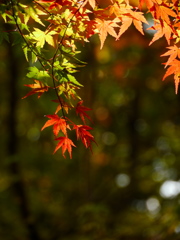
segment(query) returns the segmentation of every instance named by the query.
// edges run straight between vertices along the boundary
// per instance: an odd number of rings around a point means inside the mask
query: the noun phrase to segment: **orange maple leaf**
[[[88,0],[89,2],[89,3],[93,9],[95,8],[96,4],[96,0]]]
[[[63,135],[67,135],[67,128],[70,129],[69,125],[67,124],[66,120],[60,117],[56,114],[52,115],[47,115],[45,116],[49,118],[52,120],[48,120],[44,125],[41,130],[41,131],[47,127],[51,126],[52,124],[53,126],[53,132],[55,136],[57,136],[60,130],[65,134]]]
[[[94,9],[96,5],[96,0],[83,0],[85,1],[81,1],[77,2],[79,3],[81,8],[83,8],[86,4],[90,3],[88,4]]]
[[[165,65],[166,68],[167,65],[171,65],[170,64],[174,59],[178,57],[180,60],[180,48],[177,47],[177,45],[173,45],[175,46],[167,47],[167,48],[171,50],[169,50],[165,53],[160,56],[169,56],[168,60]]]
[[[151,8],[150,11],[154,17],[156,19],[160,19],[164,21],[168,24],[171,24],[169,16],[174,17],[176,17],[177,16],[175,12],[169,8],[171,7],[167,5],[166,6],[165,2],[160,3],[162,4],[155,4],[154,7]]]
[[[65,154],[66,151],[70,152],[69,153],[70,158],[72,158],[72,146],[76,147],[72,141],[72,140],[67,137],[58,137],[60,138],[56,138],[55,140],[59,140],[59,142],[56,147],[54,151],[54,154],[61,146],[62,148],[62,154],[64,158],[66,158],[64,154]]]
[[[157,32],[155,33],[153,38],[149,44],[150,45],[157,40],[164,36],[165,36],[166,40],[168,44],[169,45],[170,45],[170,41],[171,37],[174,32],[174,29],[169,25],[165,22],[159,21],[157,21],[154,26],[151,27],[146,30],[156,30]]]
[[[142,9],[142,4],[143,6],[144,2],[149,10],[152,6],[153,8],[154,2],[153,0],[139,0],[139,8]]]
[[[58,100],[51,100],[54,102],[59,103],[56,109],[55,114],[56,114],[63,108],[66,112],[68,115],[69,109],[73,108],[70,106],[68,106],[70,105],[66,102],[61,98],[60,97],[61,105],[58,98]]]
[[[158,6],[159,4],[159,6],[163,5],[167,6],[165,3],[169,2],[166,0],[139,0],[139,8],[141,9],[143,4],[145,3],[147,7],[150,11],[151,11],[155,10],[153,8],[154,6]],[[171,0],[174,1],[179,1],[177,0]]]
[[[129,9],[128,13],[124,14],[125,15],[121,17],[122,21],[122,26],[121,24],[120,30],[118,34],[117,39],[119,39],[122,34],[129,28],[132,23],[133,23],[136,28],[140,33],[144,35],[142,24],[143,23],[144,23],[148,24],[147,20],[144,18],[146,17],[144,17],[142,12],[137,12],[130,10]]]
[[[46,86],[41,82],[37,80],[34,80],[35,83],[33,84],[23,85],[31,88],[33,89],[33,90],[26,94],[22,99],[23,99],[29,96],[37,93],[38,94],[38,98],[40,98],[40,97],[43,93],[48,91],[50,87]]]
[[[82,105],[83,103],[83,101],[79,101],[77,104],[77,106],[75,108],[77,115],[79,115],[85,125],[85,117],[87,117],[91,122],[91,119],[87,113],[84,112],[87,111],[93,110]]]
[[[114,12],[114,14],[116,17],[120,17],[124,14],[128,13],[129,9],[130,9],[134,8],[127,3],[127,4],[122,3],[124,4],[121,4],[116,1],[114,4],[109,6],[109,13],[111,16]]]
[[[143,23],[144,23],[148,24],[147,20],[144,18],[146,17],[144,17],[142,12],[131,11],[130,14],[132,16],[133,22],[134,25],[139,32],[143,35],[144,35],[142,24]]]
[[[171,75],[174,74],[175,86],[175,92],[177,95],[178,89],[178,88],[180,80],[180,61],[176,59],[172,60],[174,61],[170,61],[172,62],[168,64],[169,66],[169,67],[166,72],[163,78],[164,81],[165,79],[166,78]]]
[[[92,129],[92,128],[86,125],[74,125],[74,130],[75,128],[76,132],[77,139],[80,139],[85,146],[86,148],[90,148],[91,152],[92,151],[91,144],[92,141],[96,143],[92,134],[88,132],[88,131]]]
[[[120,26],[116,23],[116,20],[110,21],[112,20],[107,20],[96,18],[95,20],[97,24],[96,25],[98,32],[101,44],[100,48],[101,50],[103,46],[107,36],[109,34],[114,37],[117,38],[117,34],[115,30],[114,31],[114,27],[118,27]],[[119,21],[119,20],[117,21],[118,23]]]

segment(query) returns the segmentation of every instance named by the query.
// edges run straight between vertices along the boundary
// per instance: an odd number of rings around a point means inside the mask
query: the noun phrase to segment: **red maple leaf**
[[[86,27],[85,32],[86,34],[86,38],[89,39],[93,34],[94,36],[96,28],[96,24],[95,20],[88,20],[90,19],[86,20],[83,21]]]
[[[174,7],[177,13],[178,13],[178,6],[179,0],[172,0]]]
[[[48,91],[50,87],[46,86],[41,82],[37,80],[34,80],[35,83],[33,84],[23,85],[31,88],[33,89],[33,90],[26,94],[22,99],[23,99],[29,96],[37,93],[38,94],[38,98],[40,98],[40,97],[43,93]]]
[[[92,150],[91,147],[91,143],[92,141],[96,143],[92,134],[88,132],[88,131],[92,129],[92,128],[86,125],[74,125],[74,129],[76,130],[76,135],[78,140],[80,139],[85,146],[86,148],[90,148],[90,150]]]
[[[52,120],[48,120],[44,125],[41,130],[41,131],[47,127],[48,127],[52,125],[53,125],[53,132],[55,136],[57,136],[60,130],[64,133],[65,136],[67,133],[67,128],[70,129],[69,125],[67,124],[66,120],[60,117],[56,114],[52,115],[47,115],[45,116],[49,118]]]
[[[53,4],[50,5],[49,9],[57,8],[61,8],[61,6],[71,5],[73,3],[71,1],[61,0],[55,0]]]
[[[71,159],[72,157],[72,146],[76,147],[72,141],[73,140],[71,140],[67,137],[58,137],[60,138],[56,138],[55,140],[59,140],[59,142],[56,147],[54,151],[54,154],[61,146],[62,148],[62,154],[64,158],[66,158],[64,154],[65,154],[66,151],[68,151]]]
[[[76,109],[75,107],[77,115],[79,115],[81,118],[84,124],[85,124],[85,117],[87,117],[91,122],[91,119],[87,113],[84,112],[87,111],[93,110],[82,105],[83,103],[83,101],[79,101],[77,104]]]
[[[37,0],[38,3],[52,3],[50,4],[48,9],[50,10],[55,9],[57,10],[58,8],[59,10],[63,7],[62,6],[70,5],[68,6],[72,5],[72,1],[66,0]]]

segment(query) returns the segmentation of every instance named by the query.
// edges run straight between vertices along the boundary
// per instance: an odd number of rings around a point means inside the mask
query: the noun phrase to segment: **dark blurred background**
[[[165,72],[163,64],[166,59],[159,57],[165,52],[166,42],[162,40],[148,47],[152,35],[141,36],[133,27],[118,41],[108,38],[103,49],[99,49],[99,40],[96,36],[92,38],[90,43],[81,48],[82,53],[79,57],[88,63],[77,75],[78,80],[85,86],[79,93],[84,101],[84,105],[93,109],[91,114],[94,124],[89,123],[94,128],[93,133],[98,145],[93,144],[93,155],[78,142],[73,150],[73,159],[63,158],[60,151],[53,155],[55,144],[51,129],[48,128],[42,132],[40,130],[46,120],[43,115],[55,113],[56,105],[51,100],[55,99],[53,93],[44,93],[38,101],[36,95],[21,99],[30,90],[22,85],[27,84],[26,77],[26,70],[28,66],[21,50],[17,45],[12,46],[4,41],[0,46],[0,79],[1,83],[0,94],[1,101],[0,108],[0,125],[1,129],[0,146],[0,239],[7,240],[130,240],[170,240],[180,239],[180,181],[180,111],[179,107],[180,95],[175,95],[173,76],[165,81],[161,80]]]

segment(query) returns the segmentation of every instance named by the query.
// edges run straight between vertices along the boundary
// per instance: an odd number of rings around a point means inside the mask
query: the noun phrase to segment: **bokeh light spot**
[[[160,204],[158,199],[156,198],[152,198],[154,197],[147,199],[146,204],[147,209],[150,213],[155,214],[159,212],[160,208]]]
[[[128,175],[124,173],[120,173],[122,174],[119,174],[116,176],[116,180],[115,180],[118,187],[122,187],[120,188],[127,187],[128,186],[130,182],[130,178],[129,175]]]
[[[168,180],[166,181],[161,185],[160,190],[160,195],[164,198],[173,198],[177,196],[180,192],[180,182],[176,181]]]
[[[113,145],[117,142],[117,138],[115,134],[111,132],[108,131],[108,132],[103,133],[102,137],[102,141],[104,142],[104,144],[111,146],[109,145]]]

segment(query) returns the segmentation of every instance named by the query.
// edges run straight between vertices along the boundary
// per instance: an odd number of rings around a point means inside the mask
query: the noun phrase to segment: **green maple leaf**
[[[24,17],[25,24],[27,24],[30,18],[31,18],[36,22],[44,26],[45,26],[44,24],[39,17],[39,15],[45,15],[45,13],[39,10],[35,9],[34,8],[29,6],[29,7],[25,9],[26,15]]]
[[[50,45],[54,47],[55,45],[54,38],[51,36],[57,33],[55,31],[45,32],[37,28],[33,28],[36,30],[32,32],[33,38],[36,42],[36,46],[38,46],[42,48],[44,45],[46,41],[49,45]]]

